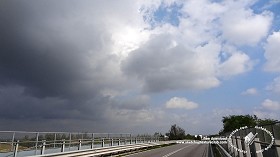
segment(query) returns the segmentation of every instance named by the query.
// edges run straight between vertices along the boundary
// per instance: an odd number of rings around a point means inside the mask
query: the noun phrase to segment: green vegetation
[[[192,140],[198,140],[198,137],[192,136],[194,135],[187,134],[185,137],[185,139]]]
[[[248,115],[230,115],[232,116],[225,117],[224,116],[222,121],[223,123],[223,130],[220,132],[223,133],[230,132],[234,130],[244,126],[253,127],[257,125],[256,120],[257,122],[257,118],[254,114],[254,116]]]
[[[175,124],[173,125],[172,125],[168,133],[166,134],[169,138],[169,140],[181,140],[185,139],[185,130]]]
[[[261,126],[262,125],[269,125],[274,124],[278,121],[277,120],[271,119],[267,119],[261,120],[263,119],[258,119],[257,121],[257,125]]]
[[[256,115],[250,116],[252,115],[232,115],[224,117],[223,118],[222,120],[223,124],[223,128],[220,132],[220,134],[227,133],[225,132],[230,132],[241,127],[247,126],[248,127],[253,127],[257,125],[261,126],[262,125],[266,125],[273,124],[278,121],[277,120],[269,119],[259,119]]]
[[[166,136],[168,136],[168,139],[171,140],[182,140],[186,139],[191,140],[200,140],[200,137],[196,137],[192,135],[188,134],[186,136],[185,130],[177,125],[175,124],[173,125],[172,125],[168,133],[166,133]],[[162,136],[163,138],[163,135]]]

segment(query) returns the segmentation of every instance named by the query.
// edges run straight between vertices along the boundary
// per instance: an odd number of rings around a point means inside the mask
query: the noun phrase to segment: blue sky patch
[[[165,5],[167,4],[162,3],[156,10],[152,12],[152,15],[143,14],[145,15],[143,17],[145,21],[149,22],[152,28],[156,27],[157,25],[161,25],[167,23],[168,23],[174,26],[178,26],[180,22],[179,18],[183,15],[180,12],[180,11],[183,6],[184,5],[180,4],[174,3],[169,6]],[[152,17],[149,17],[150,16]]]

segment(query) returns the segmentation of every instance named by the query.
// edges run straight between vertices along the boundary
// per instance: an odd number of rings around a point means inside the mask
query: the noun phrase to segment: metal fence
[[[111,133],[92,133],[58,132],[35,132],[13,131],[0,131],[0,157],[17,157],[33,155],[45,154],[76,150],[91,149],[101,147],[113,146],[130,144],[157,141],[160,139],[156,136],[144,135],[133,135],[129,133],[117,133],[119,134]]]
[[[264,125],[260,126],[241,129],[237,129],[239,130],[234,133],[227,133],[223,135],[226,137],[231,137],[228,144],[222,145],[225,149],[226,148],[233,157],[280,157],[280,122],[279,122],[269,125]],[[256,136],[256,137],[252,143],[249,147],[246,143],[245,138],[249,133],[251,133]]]

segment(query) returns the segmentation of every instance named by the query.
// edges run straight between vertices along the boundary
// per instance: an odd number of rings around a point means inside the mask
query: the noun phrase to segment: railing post
[[[14,145],[14,151],[13,149],[14,153],[13,151],[13,157],[16,157],[17,155],[19,143],[19,139]]]
[[[121,142],[120,138],[119,140],[118,138],[118,144],[117,142],[118,146],[119,146]]]
[[[135,138],[135,144],[137,144],[137,138]]]
[[[71,149],[72,137],[72,133],[69,133],[69,152]]]
[[[119,141],[119,145],[121,145],[122,144],[123,136],[124,135],[120,134]]]
[[[54,137],[54,149],[56,146],[56,136],[57,136],[55,132]]]
[[[110,146],[113,146],[114,144],[114,139],[112,137]]]
[[[236,140],[237,145],[237,149],[238,148],[242,150],[242,143],[241,136],[237,136],[237,140],[236,138],[237,142]],[[243,152],[238,152],[239,156],[238,154],[238,157],[243,157]],[[245,145],[245,147],[246,147],[246,146]]]
[[[95,148],[94,147],[94,134],[92,134],[91,149]]]
[[[261,144],[256,142],[252,143],[254,144],[255,150],[261,150]],[[261,153],[256,153],[256,157],[263,157],[263,154]],[[259,141],[259,138],[255,138],[255,141]]]
[[[246,156],[247,157],[251,157],[251,151],[249,146],[246,146],[245,142],[244,144],[244,141],[241,142],[245,145],[245,151],[247,151]]]
[[[237,147],[237,143],[236,134],[233,138],[233,144],[236,148]],[[238,153],[237,149],[234,149],[233,151],[235,157],[236,155],[237,157]]]
[[[61,152],[64,152],[65,150],[65,139],[63,139],[62,142]]]
[[[39,133],[40,132],[36,133],[36,137],[35,150],[35,155],[37,155],[38,143],[39,137]]]
[[[102,138],[101,143],[101,147],[104,147],[105,143],[104,138]]]
[[[46,141],[47,140],[43,140],[42,143],[41,151],[41,155],[43,155],[45,151]]]
[[[15,143],[14,145],[15,140],[14,142],[15,138],[15,132],[13,132],[12,140],[11,143],[12,141],[11,146],[11,151],[15,150],[14,149],[14,147]]]
[[[78,150],[81,150],[82,142],[82,140],[80,138],[79,141]]]

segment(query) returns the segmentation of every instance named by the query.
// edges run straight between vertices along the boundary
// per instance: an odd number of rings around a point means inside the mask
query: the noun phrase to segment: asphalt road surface
[[[206,144],[177,144],[175,145],[174,145],[157,149],[155,149],[148,151],[135,154],[131,155],[128,156],[131,157],[207,157],[208,153],[208,145]]]

